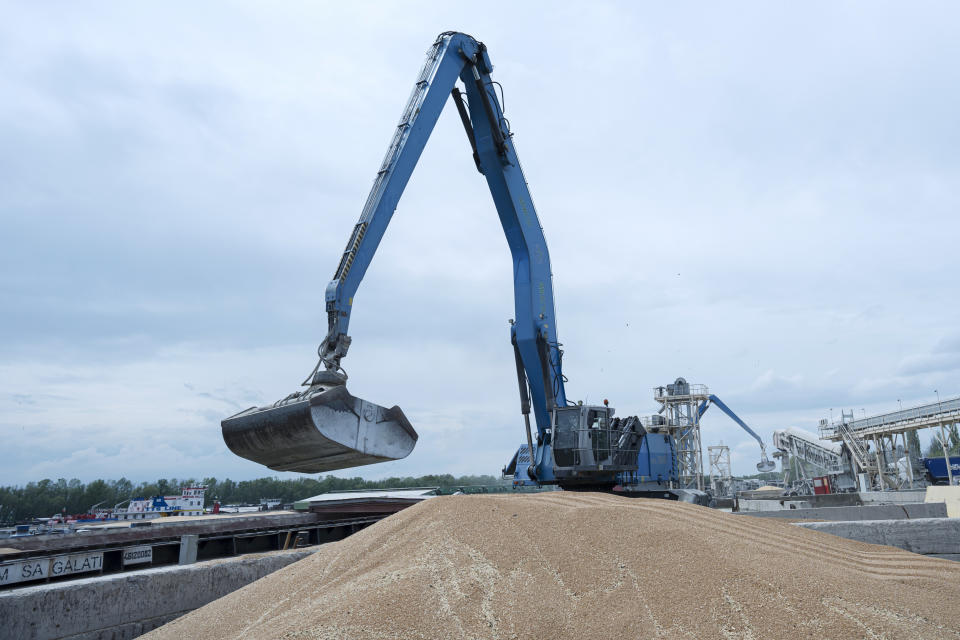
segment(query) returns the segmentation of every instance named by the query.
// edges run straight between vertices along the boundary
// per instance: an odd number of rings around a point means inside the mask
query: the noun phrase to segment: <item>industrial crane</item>
[[[711,404],[715,405],[725,413],[758,442],[761,449],[761,461],[756,465],[758,471],[765,473],[772,472],[775,468],[775,463],[769,460],[766,453],[765,445],[759,435],[755,432],[742,420],[724,403],[715,395],[710,394],[706,401],[701,404],[698,408],[698,418],[702,417]]]
[[[515,317],[510,328],[528,446],[537,452],[527,471],[536,482],[597,486],[613,485],[616,472],[636,470],[636,451],[643,432],[638,419],[617,420],[607,405],[587,406],[568,402],[564,386],[561,345],[558,340],[549,252],[515,148],[513,138],[490,76],[493,67],[485,45],[462,32],[444,32],[432,44],[364,207],[325,293],[329,330],[319,349],[319,362],[302,386],[307,387],[267,407],[253,407],[221,422],[225,443],[236,454],[278,470],[314,473],[402,458],[410,453],[419,437],[400,407],[387,408],[350,395],[346,388],[347,376],[340,365],[351,343],[348,328],[355,294],[448,96],[453,99],[468,138],[477,170],[485,177],[513,258]],[[536,430],[531,429],[531,408]]]
[[[523,475],[533,484],[554,484],[573,489],[611,489],[628,473],[661,483],[675,476],[669,439],[661,434],[649,438],[638,417],[616,418],[610,406],[569,402],[565,393],[561,346],[558,339],[549,252],[516,151],[512,134],[490,76],[493,67],[485,45],[462,32],[443,32],[432,44],[366,201],[325,294],[328,331],[318,350],[319,360],[300,390],[267,407],[252,407],[221,422],[223,438],[232,452],[276,470],[315,473],[404,458],[412,451],[419,436],[399,406],[389,408],[352,396],[346,389],[347,376],[341,365],[352,341],[348,331],[354,297],[448,97],[453,100],[470,143],[475,166],[486,180],[513,259],[515,319],[511,321],[510,333],[526,435]],[[535,433],[529,418],[533,410]]]

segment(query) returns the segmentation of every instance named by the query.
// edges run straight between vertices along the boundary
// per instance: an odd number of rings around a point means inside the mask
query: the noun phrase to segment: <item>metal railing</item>
[[[555,431],[553,449],[554,460],[557,467],[581,470],[631,470],[636,468],[638,450],[637,446],[621,446],[621,439],[625,436],[619,428],[591,428],[559,428]]]
[[[826,438],[837,437],[839,433],[839,425],[843,425],[849,430],[854,432],[885,427],[894,427],[905,425],[905,423],[928,422],[934,419],[950,416],[960,417],[960,396],[938,402],[934,402],[915,407],[863,418],[830,424],[822,421],[820,427],[821,436]]]
[[[706,385],[700,384],[691,384],[687,383],[682,389],[678,389],[674,384],[669,385],[654,387],[654,399],[659,400],[667,398],[672,398],[690,396],[709,396],[709,389]]]
[[[656,415],[644,416],[640,418],[642,426],[647,429],[666,426],[666,420],[663,415],[655,414]]]
[[[960,412],[960,397],[902,410],[860,419],[854,419],[849,425],[852,430],[859,430],[901,422],[925,420],[954,412]]]

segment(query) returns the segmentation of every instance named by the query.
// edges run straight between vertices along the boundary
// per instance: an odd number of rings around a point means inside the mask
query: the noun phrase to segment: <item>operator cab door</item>
[[[608,467],[613,463],[611,448],[612,443],[610,429],[610,410],[605,407],[589,407],[585,413],[585,428],[583,432],[587,436],[581,440],[581,448],[586,450],[583,464],[591,466],[599,465],[600,468]]]
[[[573,468],[594,469],[601,465],[608,465],[612,464],[610,433],[610,411],[607,407],[581,406],[559,408],[554,411],[553,420],[553,452],[555,468]]]

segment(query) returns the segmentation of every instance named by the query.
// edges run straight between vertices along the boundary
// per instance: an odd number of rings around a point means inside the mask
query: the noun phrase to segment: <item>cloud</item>
[[[900,374],[909,376],[919,374],[945,372],[949,372],[960,369],[960,335],[953,335],[942,338],[929,353],[908,356],[901,360],[897,370]]]
[[[672,7],[610,2],[575,8],[498,5],[481,14],[455,4],[430,6],[437,23],[461,25],[489,45],[517,144],[550,248],[568,393],[572,400],[610,398],[620,416],[655,412],[651,389],[680,375],[709,386],[762,435],[787,424],[810,427],[832,407],[881,408],[948,387],[959,364],[953,291],[957,259],[960,92],[949,63],[960,55],[953,6],[923,13],[893,6],[876,7],[867,19],[841,8],[756,7],[734,18],[720,7],[691,16]],[[239,6],[229,12],[193,7],[187,24],[179,7],[112,4],[98,9],[35,5],[10,8],[0,30],[0,57],[10,63],[0,78],[0,300],[0,427],[21,461],[0,470],[0,482],[27,482],[39,473],[204,476],[250,477],[270,472],[229,454],[219,437],[218,417],[283,397],[309,372],[326,326],[323,292],[358,216],[434,29],[398,5]],[[352,392],[382,404],[401,404],[424,437],[408,460],[348,471],[374,477],[402,473],[497,471],[523,439],[507,320],[515,317],[510,253],[483,177],[475,171],[457,114],[448,108],[438,122],[354,302],[348,367]],[[746,448],[734,471],[750,472],[752,440],[724,416],[709,414],[704,438]]]

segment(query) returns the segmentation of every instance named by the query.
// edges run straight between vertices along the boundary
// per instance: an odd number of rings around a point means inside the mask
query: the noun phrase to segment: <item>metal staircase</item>
[[[877,452],[870,453],[867,449],[866,441],[856,436],[845,420],[834,426],[854,459],[856,464],[863,472],[868,473],[870,477],[879,476],[880,486],[884,488],[900,489],[904,483],[898,474],[891,474],[888,469],[882,467],[877,457]]]
[[[865,441],[857,437],[845,422],[840,422],[834,426],[849,451],[857,467],[865,472],[875,472],[877,468],[876,460],[875,456],[870,455]]]

